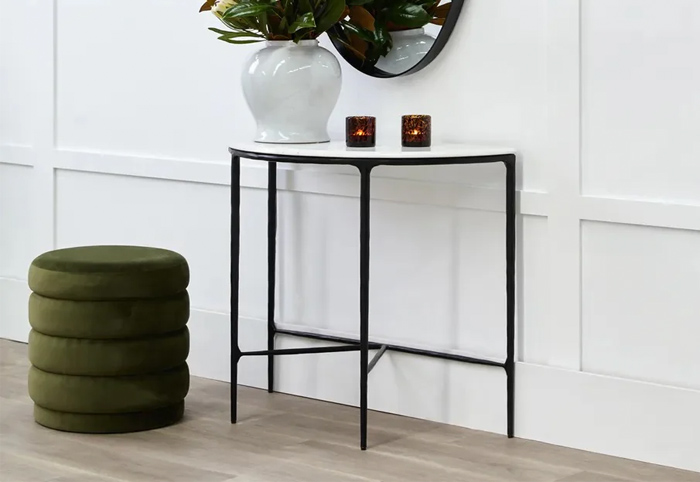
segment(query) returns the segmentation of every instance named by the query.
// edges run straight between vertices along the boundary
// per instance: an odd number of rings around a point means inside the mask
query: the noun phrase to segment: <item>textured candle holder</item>
[[[404,115],[402,118],[402,147],[431,147],[431,115]]]
[[[347,147],[375,147],[376,143],[376,118],[371,116],[353,116],[349,117],[346,117],[346,143]]]

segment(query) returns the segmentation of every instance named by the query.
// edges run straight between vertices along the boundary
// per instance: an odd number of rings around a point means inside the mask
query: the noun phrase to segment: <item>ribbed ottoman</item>
[[[29,270],[29,285],[32,291],[29,302],[29,319],[32,329],[29,338],[29,356],[31,364],[28,383],[29,394],[34,403],[34,417],[39,424],[58,430],[89,433],[114,433],[146,430],[170,425],[181,419],[184,411],[184,400],[189,388],[189,373],[186,361],[189,351],[189,334],[186,326],[189,316],[189,298],[186,289],[189,282],[189,270],[186,260],[175,252],[156,248],[132,246],[89,246],[55,250],[41,255],[33,261]]]

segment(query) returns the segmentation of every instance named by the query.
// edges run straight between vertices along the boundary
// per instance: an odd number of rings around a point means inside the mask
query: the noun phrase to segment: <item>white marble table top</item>
[[[296,157],[311,157],[381,159],[408,159],[474,157],[515,154],[515,149],[503,147],[474,144],[459,144],[437,143],[431,147],[425,148],[403,148],[399,143],[378,145],[373,148],[347,148],[344,141],[335,141],[327,143],[307,144],[270,144],[247,141],[245,142],[232,142],[231,148],[240,151],[262,154],[295,156]]]

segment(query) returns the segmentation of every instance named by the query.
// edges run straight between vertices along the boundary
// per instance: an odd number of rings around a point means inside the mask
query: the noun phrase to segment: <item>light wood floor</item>
[[[228,424],[228,384],[194,377],[187,401],[186,419],[178,425],[155,431],[121,435],[86,435],[63,433],[42,428],[33,422],[32,407],[26,388],[27,363],[26,345],[0,340],[0,482],[171,481],[194,482],[365,482],[370,481],[413,482],[700,482],[700,474],[681,471],[523,440],[510,440],[501,436],[376,412],[369,413],[371,450],[362,453],[358,448],[358,414],[355,408],[246,388],[240,388],[239,425]]]

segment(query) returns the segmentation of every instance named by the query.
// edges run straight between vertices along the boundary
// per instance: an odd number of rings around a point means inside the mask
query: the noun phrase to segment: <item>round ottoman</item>
[[[189,373],[186,361],[189,351],[189,333],[186,325],[189,317],[189,299],[186,289],[189,282],[189,270],[186,260],[176,252],[157,248],[133,246],[87,246],[56,250],[42,254],[33,261],[29,270],[29,285],[32,291],[29,301],[29,319],[32,330],[29,337],[29,356],[32,366],[29,373],[29,395],[35,404],[34,417],[39,424],[58,430],[89,433],[118,433],[145,430],[171,425],[183,417],[184,400],[189,388]]]

